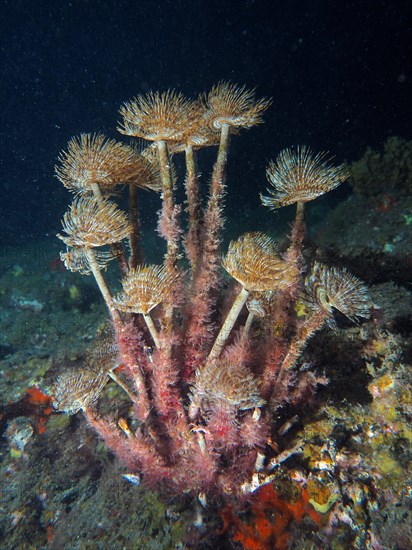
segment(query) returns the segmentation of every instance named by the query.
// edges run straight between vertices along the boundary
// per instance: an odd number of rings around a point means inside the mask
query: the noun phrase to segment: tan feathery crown
[[[230,242],[227,254],[226,254],[222,261],[223,268],[246,289],[250,291],[264,291],[280,289],[284,289],[290,286],[297,278],[298,272],[295,266],[283,260],[279,257],[277,245],[271,238],[260,232],[251,232],[243,235],[238,239]]]
[[[309,148],[303,146],[296,149],[286,149],[279,154],[275,162],[271,161],[266,172],[267,178],[272,188],[267,188],[269,196],[260,195],[262,204],[273,209],[299,202],[308,202],[335,188],[347,178],[349,174],[345,170],[343,165],[335,167],[329,164],[326,153],[313,154]]]
[[[157,156],[150,157],[150,155],[144,154],[147,149],[140,146],[131,145],[136,157],[136,174],[134,180],[129,183],[138,187],[160,193],[162,190],[162,185],[159,166],[157,160]]]
[[[205,105],[201,98],[197,100],[192,102],[192,106],[190,118],[187,131],[182,137],[181,142],[171,143],[169,149],[171,154],[178,153],[184,151],[189,144],[194,149],[218,145],[220,140],[220,135],[209,127],[207,123],[207,113]]]
[[[121,311],[147,314],[157,305],[163,301],[177,275],[170,272],[163,266],[153,265],[143,265],[129,271],[122,283],[123,291],[114,300],[117,308]]]
[[[106,199],[99,201],[92,197],[78,197],[70,206],[69,211],[65,213],[62,223],[65,235],[57,235],[67,246],[91,248],[117,243],[128,237],[130,230],[130,226],[126,214],[117,208],[114,203]]]
[[[70,369],[61,374],[57,379],[54,386],[54,407],[59,410],[71,414],[75,414],[81,409],[91,406],[98,398],[108,381],[108,374],[118,365],[118,350],[112,335],[106,327],[105,327],[94,341],[93,346],[86,352],[82,366]]]
[[[111,191],[115,186],[133,182],[144,187],[149,187],[139,175],[142,171],[141,160],[134,150],[126,145],[107,138],[102,134],[83,134],[70,140],[67,149],[59,155],[59,163],[55,168],[56,175],[66,188],[75,193],[85,194],[93,192],[92,185],[97,184],[105,191]]]
[[[120,109],[120,113],[123,118],[118,130],[123,134],[142,138],[149,141],[180,141],[189,130],[188,123],[191,119],[191,112],[194,107],[193,102],[185,98],[182,94],[172,90],[161,93],[157,92],[150,92],[145,95],[140,95],[128,102],[124,103]]]
[[[245,86],[238,86],[232,83],[222,81],[213,87],[211,91],[204,98],[206,109],[206,113],[205,117],[210,128],[219,132],[223,124],[228,124],[229,126],[243,128],[250,128],[262,122],[262,115],[267,109],[272,101],[267,99],[256,100],[254,90],[247,90]]]
[[[64,252],[60,252],[60,258],[67,269],[73,272],[78,272],[84,275],[90,275],[92,272],[86,252],[85,247],[76,247],[74,248],[69,248]],[[116,257],[113,250],[97,250],[94,255],[97,267],[101,270],[107,269],[108,264]]]
[[[317,310],[322,309],[332,318],[334,309],[339,311],[349,319],[356,322],[361,317],[366,318],[370,318],[370,309],[367,289],[360,279],[351,274],[345,269],[338,269],[334,267],[328,267],[320,262],[315,262],[310,273],[305,282],[306,295],[305,302],[311,310]]]
[[[192,402],[197,405],[212,408],[218,403],[228,405],[239,410],[245,410],[263,406],[265,402],[260,394],[259,385],[259,381],[247,367],[243,364],[235,364],[225,359],[212,362],[197,370],[195,382],[192,392]]]

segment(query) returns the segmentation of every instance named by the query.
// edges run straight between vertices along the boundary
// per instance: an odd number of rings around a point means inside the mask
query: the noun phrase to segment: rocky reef
[[[407,548],[410,537],[408,515],[410,488],[404,481],[410,466],[410,380],[406,365],[410,356],[410,296],[407,269],[400,274],[394,269],[402,264],[397,254],[387,269],[372,268],[364,247],[373,247],[373,233],[355,232],[372,215],[384,238],[404,232],[404,243],[409,239],[406,203],[396,199],[388,210],[370,210],[370,199],[380,205],[381,190],[351,196],[308,232],[305,221],[306,204],[335,188],[350,175],[344,166],[334,166],[326,155],[302,146],[282,151],[267,167],[268,190],[260,198],[268,210],[297,205],[291,235],[280,244],[269,234],[244,232],[222,252],[225,195],[234,192],[226,166],[231,136],[262,122],[269,100],[257,100],[249,90],[223,82],[193,102],[174,92],[146,94],[122,105],[120,132],[154,143],[141,150],[94,133],[73,138],[59,159],[55,173],[75,197],[63,220],[61,261],[54,256],[43,261],[43,276],[36,272],[36,284],[28,285],[29,268],[10,259],[3,272],[2,309],[18,312],[7,317],[2,364],[2,392],[9,397],[2,411],[5,492],[6,500],[1,528],[10,547],[27,543],[30,530],[36,532],[35,547],[80,547],[85,543],[115,548],[235,547],[254,548]],[[165,243],[165,257],[158,264],[145,264],[140,225],[141,196],[147,191],[161,195],[158,230]],[[202,146],[219,147],[207,193],[202,191],[195,155]],[[12,337],[11,327],[28,320],[36,333],[39,318],[44,329],[29,358],[21,354],[27,334]],[[172,160],[184,153],[186,210],[176,202],[179,176]],[[107,306],[108,316],[99,304],[89,276],[93,276]],[[366,178],[355,162],[351,167],[352,180]],[[373,188],[375,167],[360,186]],[[399,173],[406,182],[404,156],[399,155]],[[11,395],[11,372],[21,375]],[[128,202],[128,213],[121,209],[120,192]],[[57,289],[48,300],[45,288]],[[379,216],[392,216],[385,224]]]

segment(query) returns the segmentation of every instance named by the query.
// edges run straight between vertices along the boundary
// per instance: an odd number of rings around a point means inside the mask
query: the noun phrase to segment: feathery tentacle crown
[[[334,309],[339,311],[349,319],[355,322],[360,318],[370,318],[369,300],[366,286],[358,278],[351,274],[345,269],[339,269],[332,267],[328,267],[316,261],[312,268],[310,275],[306,278],[305,287],[307,295],[305,301],[309,308],[315,311],[320,310],[325,311],[332,319]]]
[[[294,265],[283,260],[279,257],[276,243],[271,238],[260,232],[251,232],[243,235],[238,239],[230,242],[227,254],[222,261],[223,268],[248,291],[266,291],[278,289],[281,290],[287,288],[295,282],[298,276],[298,270]]]
[[[96,339],[92,348],[88,350],[84,358],[84,364],[80,367],[71,369],[60,375],[56,381],[54,391],[54,407],[59,410],[71,414],[75,414],[80,410],[92,405],[98,398],[107,383],[109,373],[118,365],[118,349],[112,337],[105,326],[102,332]]]
[[[266,99],[256,100],[254,90],[247,90],[245,86],[240,87],[229,82],[220,82],[212,88],[208,95],[204,98],[206,109],[205,118],[210,128],[215,131],[220,131],[223,125],[227,124],[232,127],[250,128],[263,122],[262,115],[271,104],[271,100]]]
[[[122,283],[123,291],[114,300],[117,308],[121,311],[147,314],[156,306],[164,300],[173,282],[178,275],[167,270],[164,266],[151,265],[140,266],[135,269],[131,269],[125,278]]]
[[[59,157],[59,163],[55,168],[56,175],[66,188],[75,193],[83,194],[92,193],[92,185],[97,184],[105,191],[111,191],[115,186],[130,183],[135,183],[144,187],[152,188],[138,176],[142,170],[142,164],[140,158],[131,147],[107,138],[101,134],[82,134],[78,137],[74,137],[70,140],[66,151],[62,152]]]
[[[142,138],[149,141],[181,141],[190,128],[191,112],[194,107],[193,103],[185,98],[182,94],[172,90],[161,93],[157,92],[150,92],[145,95],[140,95],[131,101],[124,104],[120,109],[120,113],[123,118],[118,130],[123,134]]]
[[[267,189],[269,196],[260,195],[261,201],[263,205],[273,209],[299,202],[308,202],[333,189],[348,178],[348,174],[342,165],[335,167],[329,164],[325,153],[313,154],[309,148],[302,146],[294,150],[286,149],[279,154],[275,162],[271,161],[266,172],[267,178],[272,188]]]
[[[205,117],[206,113],[206,107],[201,99],[198,99],[191,102],[189,117],[187,121],[187,130],[182,136],[181,140],[177,142],[173,142],[169,144],[169,150],[171,154],[182,152],[190,145],[194,149],[216,145],[218,145],[220,140],[220,135],[213,131],[209,128]]]
[[[139,151],[133,148],[137,157],[136,162],[136,173],[135,178],[131,181],[129,183],[138,187],[160,193],[162,190],[162,185],[159,166],[156,158],[150,158],[149,155],[143,154],[143,151]],[[147,148],[143,150],[146,151]]]
[[[85,247],[78,247],[74,248],[69,248],[64,252],[60,252],[60,258],[67,269],[73,272],[78,272],[83,275],[89,275],[92,273],[87,256],[85,252]],[[94,256],[97,266],[101,270],[105,270],[110,262],[116,257],[112,250],[103,251],[99,250],[95,252]]]
[[[72,369],[64,373],[57,378],[55,385],[53,406],[58,410],[72,415],[85,408],[93,404],[98,398],[107,383],[108,379],[107,373],[97,373],[87,369]]]
[[[117,208],[115,204],[106,199],[99,201],[92,197],[88,198],[78,197],[71,205],[69,211],[65,213],[62,223],[65,235],[57,235],[67,246],[91,248],[117,243],[128,237],[130,230],[129,223],[126,214]]]
[[[206,412],[215,408],[217,404],[224,405],[228,405],[238,410],[245,410],[252,409],[263,406],[265,402],[260,394],[259,387],[259,381],[247,367],[243,364],[235,364],[225,359],[212,362],[197,370],[195,382],[192,391],[192,398],[191,411],[195,412],[199,408]]]

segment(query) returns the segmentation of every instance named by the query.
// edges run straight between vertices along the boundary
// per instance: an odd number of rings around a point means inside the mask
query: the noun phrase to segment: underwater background
[[[407,1],[204,1],[1,1],[0,6],[1,53],[0,348],[0,457],[1,463],[0,548],[376,548],[408,549],[411,544],[410,418],[412,401],[408,375],[411,357],[412,179],[412,11]],[[293,207],[270,213],[261,206],[258,195],[267,188],[265,169],[283,148],[304,144],[316,151],[328,151],[336,164],[346,163],[352,175],[346,183],[307,206],[307,220],[311,252],[320,260],[343,265],[370,286],[370,296],[376,307],[374,333],[367,333],[354,363],[350,333],[323,335],[309,348],[307,361],[316,361],[333,382],[320,392],[321,398],[310,422],[299,428],[309,450],[304,458],[313,508],[298,510],[273,494],[262,494],[264,513],[257,503],[237,525],[227,508],[207,511],[203,527],[193,528],[194,504],[137,487],[124,468],[88,427],[81,413],[72,417],[54,413],[48,391],[63,365],[81,359],[106,311],[92,279],[66,271],[58,255],[63,245],[55,238],[70,197],[53,173],[57,158],[72,136],[85,132],[103,132],[108,138],[123,139],[117,131],[120,105],[137,95],[172,88],[193,99],[222,80],[256,89],[257,97],[273,98],[263,124],[232,138],[227,170],[226,227],[223,246],[245,231],[261,230],[280,240],[288,234],[294,213]],[[147,192],[141,214],[144,253],[149,262],[161,262],[165,247],[156,233],[158,198]],[[333,465],[350,473],[325,490],[322,476],[315,477],[313,459],[332,439],[336,448],[348,450],[347,464]],[[246,537],[248,520],[259,522],[267,511],[283,520],[273,521],[269,536],[264,529]],[[209,148],[199,155],[199,169],[207,182],[216,155]],[[110,384],[103,399],[103,410],[120,391]],[[184,164],[178,159],[175,166],[180,180],[184,177]],[[361,466],[351,453],[365,448]],[[374,471],[367,483],[355,472]],[[287,466],[279,477],[281,486],[288,474]],[[115,273],[109,270],[108,278],[116,284]],[[293,460],[288,467],[300,472]],[[285,497],[285,488],[276,488]]]
[[[208,90],[221,79],[257,88],[259,96],[273,97],[273,105],[262,126],[247,135],[246,143],[235,143],[236,155],[231,167],[237,191],[257,208],[258,198],[251,188],[261,190],[265,184],[263,170],[269,160],[285,147],[300,144],[310,145],[313,149],[329,151],[340,161],[360,159],[367,145],[377,149],[390,134],[410,139],[410,59],[411,55],[410,20],[406,2],[319,2],[308,4],[294,0],[287,2],[244,1],[236,2],[206,2],[87,2],[2,2],[2,130],[1,137],[3,194],[1,222],[2,233],[12,240],[34,231],[40,236],[59,228],[59,215],[66,206],[66,194],[53,178],[53,169],[57,155],[71,137],[82,132],[100,131],[111,137],[117,137],[118,107],[126,100],[146,91],[175,88],[190,97]]]

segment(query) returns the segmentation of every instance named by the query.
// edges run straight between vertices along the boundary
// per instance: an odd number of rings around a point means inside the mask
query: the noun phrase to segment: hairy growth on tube
[[[225,498],[249,493],[271,481],[277,434],[274,420],[286,402],[290,407],[314,392],[317,378],[297,369],[306,345],[315,332],[333,326],[336,310],[353,322],[369,316],[367,290],[362,282],[345,270],[303,259],[305,227],[303,205],[339,185],[347,176],[342,166],[334,167],[324,155],[312,153],[307,147],[284,150],[266,169],[270,187],[262,202],[269,210],[297,203],[297,212],[289,244],[282,254],[272,237],[260,232],[249,232],[230,242],[227,252],[221,251],[225,197],[232,187],[226,171],[231,136],[262,123],[271,100],[256,98],[255,92],[228,82],[221,82],[193,101],[172,90],[139,95],[120,107],[120,133],[149,142],[146,149],[119,143],[98,134],[83,134],[70,140],[67,149],[60,154],[55,175],[76,196],[62,220],[63,232],[57,236],[67,245],[61,256],[67,268],[95,278],[109,312],[109,326],[97,336],[80,369],[61,372],[55,383],[54,402],[56,409],[72,415],[82,411],[90,424],[133,474],[140,475],[143,482],[172,494],[191,494],[205,504],[207,496]],[[165,242],[165,257],[158,265],[145,264],[140,247],[140,194],[145,188],[159,193],[159,232]],[[132,405],[125,417],[113,405],[110,418],[100,413],[99,400],[109,378],[121,386]],[[200,192],[196,158],[201,148],[217,146],[217,155],[206,193]],[[177,183],[171,155],[183,154],[186,166],[184,185],[187,209],[177,203]],[[121,289],[114,294],[103,273],[113,259],[119,263]],[[126,213],[118,205],[122,192],[130,204]],[[296,304],[304,305],[304,315],[296,316]]]

